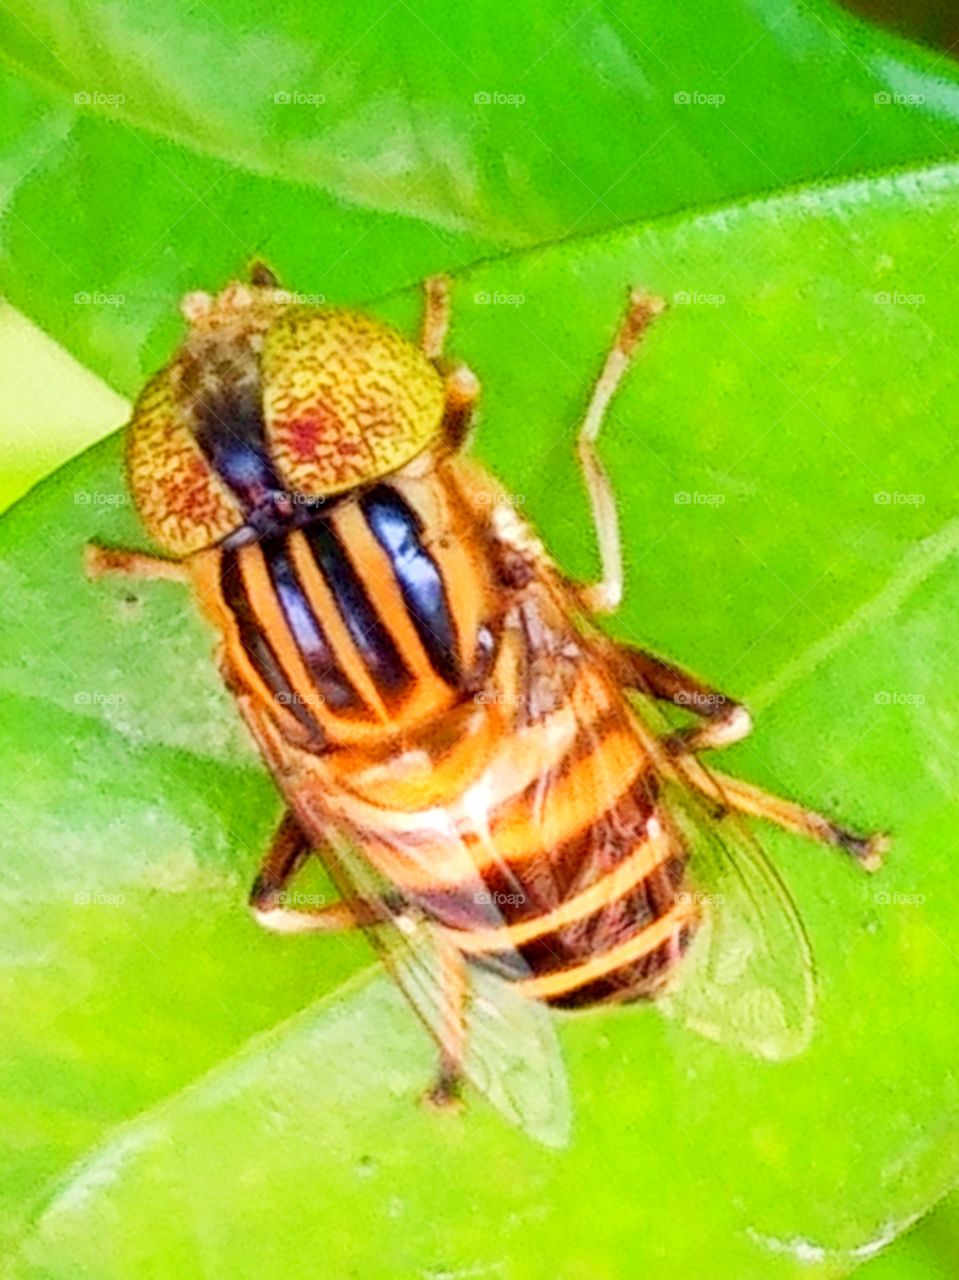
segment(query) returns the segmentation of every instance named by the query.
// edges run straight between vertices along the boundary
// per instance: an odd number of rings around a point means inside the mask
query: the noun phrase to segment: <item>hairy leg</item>
[[[591,612],[612,613],[618,608],[622,598],[624,577],[617,505],[613,488],[596,450],[596,443],[610,402],[621,382],[637,344],[651,322],[665,307],[663,300],[640,291],[631,291],[628,307],[594,388],[576,439],[576,450],[589,498],[600,554],[601,578],[598,582],[579,586],[578,595],[584,607]]]

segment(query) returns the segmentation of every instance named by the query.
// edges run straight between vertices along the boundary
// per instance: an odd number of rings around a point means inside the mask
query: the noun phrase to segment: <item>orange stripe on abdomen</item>
[[[543,724],[527,731],[543,730],[544,757],[537,761],[540,771],[527,783],[522,739],[508,739],[509,748],[517,747],[516,769],[509,768],[510,755],[495,759],[475,780],[448,803],[412,812],[372,804],[361,795],[344,791],[327,796],[331,812],[350,826],[382,873],[406,890],[417,892],[454,887],[459,881],[500,871],[513,878],[543,857],[543,851],[564,845],[589,829],[593,822],[640,782],[648,767],[648,756],[625,718],[614,712],[575,735],[575,718],[566,733],[569,708],[560,708]],[[568,746],[558,765],[550,766],[549,725],[554,718],[564,729],[553,738]],[[603,730],[612,719],[614,727]]]
[[[674,851],[673,843],[654,818],[640,841],[620,859],[613,869],[595,879],[589,887],[568,897],[550,910],[490,929],[458,930],[453,937],[460,949],[471,954],[501,951],[549,939],[571,925],[582,925],[586,920],[621,902],[636,889],[644,887],[651,874],[671,857]],[[513,917],[512,906],[524,904],[516,900],[524,895],[522,889],[514,888],[512,892],[501,889],[487,891],[490,905],[501,909],[507,920]]]
[[[580,736],[576,746],[552,771],[532,782],[518,797],[491,812],[487,831],[474,831],[466,836],[479,867],[502,862],[523,862],[574,837],[633,787],[639,774],[649,766],[648,756],[626,717],[617,717],[615,724],[604,733],[589,726]]]
[[[652,922],[637,928],[623,941],[611,948],[592,955],[581,962],[542,973],[535,972],[515,983],[515,989],[529,998],[555,1002],[568,999],[571,995],[622,971],[631,972],[637,964],[655,955],[664,946],[673,941],[683,946],[683,935],[690,932],[696,921],[696,910],[686,901],[677,901],[670,910]]]
[[[524,698],[519,696],[513,668],[520,666],[523,658],[504,643],[497,658],[493,681],[488,688],[406,734],[402,753],[370,757],[351,751],[327,758],[328,769],[344,792],[333,800],[341,815],[358,825],[403,833],[417,829],[417,811],[439,806],[448,811],[467,839],[469,832],[458,807],[473,810],[481,793],[484,810],[492,814],[542,778],[559,769],[564,757],[596,730],[592,727],[613,708],[613,697],[589,667],[582,669],[568,701],[533,723],[525,723]]]

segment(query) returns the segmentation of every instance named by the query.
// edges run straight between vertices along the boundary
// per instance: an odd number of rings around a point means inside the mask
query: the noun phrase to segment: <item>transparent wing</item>
[[[657,1002],[662,1011],[712,1039],[731,1043],[764,1058],[776,1060],[794,1056],[807,1048],[814,1026],[815,982],[811,949],[798,910],[783,880],[740,818],[708,803],[692,785],[688,772],[699,769],[721,798],[721,785],[698,760],[676,765],[673,778],[663,783],[667,811],[689,853],[690,883],[687,891],[696,895],[702,918],[701,926],[671,985]]]
[[[462,1073],[508,1120],[545,1145],[560,1147],[569,1143],[571,1114],[566,1074],[553,1020],[545,1006],[516,994],[507,980],[463,960],[463,1044]],[[361,900],[378,919],[367,931],[386,967],[442,1051],[455,1054],[457,1049],[446,986],[450,943],[446,931],[436,925],[415,902],[400,897],[345,834],[328,831],[322,857],[343,898]],[[501,920],[469,858],[463,850],[463,884],[474,876],[477,901],[483,901],[484,927],[495,927]],[[520,977],[527,968],[517,954],[510,966]]]
[[[671,728],[659,708],[652,701],[636,699],[634,707],[660,776],[663,823],[671,828],[688,853],[688,893],[694,895],[702,921],[692,943],[656,1003],[660,1011],[713,1040],[731,1044],[763,1058],[778,1060],[795,1056],[808,1046],[814,1028],[815,976],[810,943],[791,892],[742,818],[722,805],[722,785],[699,758],[673,759],[660,744]]]

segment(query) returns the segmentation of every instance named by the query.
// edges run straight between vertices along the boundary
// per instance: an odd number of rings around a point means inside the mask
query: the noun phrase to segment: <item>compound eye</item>
[[[272,461],[290,488],[310,496],[332,495],[371,481],[398,469],[425,449],[440,433],[445,397],[443,381],[423,352],[390,328],[358,313],[291,307],[268,329],[261,361],[266,438]]]
[[[135,406],[127,436],[127,475],[136,506],[146,529],[157,545],[175,557],[183,557],[213,545],[244,524],[242,508],[207,460],[177,407],[169,371],[165,370],[148,381]]]

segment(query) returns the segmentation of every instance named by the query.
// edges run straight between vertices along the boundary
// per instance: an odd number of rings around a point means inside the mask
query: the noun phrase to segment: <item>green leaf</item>
[[[954,1192],[942,1205],[857,1274],[857,1280],[913,1280],[951,1280],[955,1267],[957,1232],[959,1228],[956,1197]]]
[[[761,0],[537,5],[530,0],[475,9],[438,0],[359,6],[167,1],[149,6],[50,0],[42,6],[16,2],[0,10],[7,138],[0,174],[7,191],[0,280],[9,299],[121,392],[131,396],[168,350],[176,329],[169,298],[242,272],[250,258],[263,255],[304,293],[351,301],[368,298],[507,249],[615,229],[625,223],[807,182],[952,155],[959,144],[959,84],[954,66],[936,56],[872,31],[824,1]]]
[[[954,621],[959,604],[959,533],[953,472],[959,167],[947,166],[834,185],[583,239],[486,263],[457,279],[451,350],[471,363],[485,384],[476,451],[494,467],[566,569],[585,577],[596,570],[592,536],[570,436],[623,305],[627,284],[642,284],[671,298],[616,403],[601,447],[620,494],[628,555],[628,601],[608,630],[657,649],[748,700],[758,717],[754,736],[724,756],[722,767],[895,838],[887,867],[872,879],[835,855],[771,831],[760,833],[800,905],[818,959],[819,995],[814,1042],[799,1058],[773,1065],[709,1042],[639,1006],[558,1019],[575,1111],[573,1145],[557,1154],[528,1141],[475,1097],[459,1117],[428,1115],[414,1101],[430,1078],[431,1048],[384,978],[369,979],[365,945],[349,938],[261,938],[242,910],[246,886],[281,806],[215,676],[209,635],[174,585],[87,584],[80,573],[84,540],[139,542],[113,438],[56,475],[1,522],[2,650],[5,926],[10,994],[3,1008],[6,1228],[19,1280],[147,1275],[586,1276],[834,1277],[847,1274],[942,1197],[959,1173],[954,1014],[959,998],[959,938],[952,898],[955,759],[959,753]],[[419,300],[409,293],[377,309],[409,329]]]
[[[36,483],[105,431],[125,420],[130,406],[6,303],[0,306],[0,383],[3,387],[3,402],[0,411],[0,510],[4,509]]]

